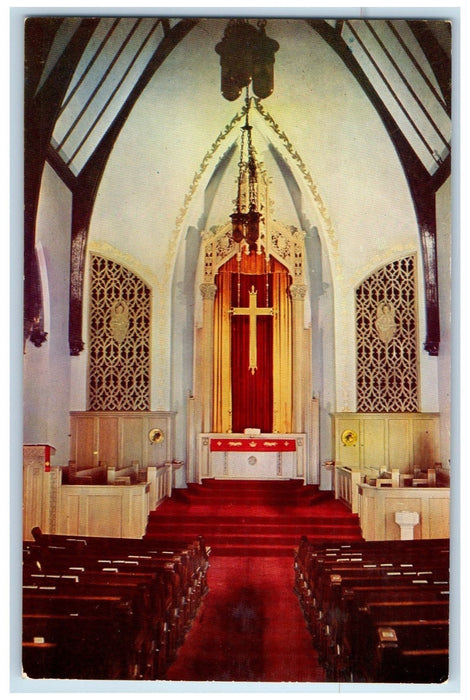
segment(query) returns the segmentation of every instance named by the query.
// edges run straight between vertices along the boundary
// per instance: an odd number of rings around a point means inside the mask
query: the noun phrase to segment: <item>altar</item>
[[[279,480],[297,478],[306,481],[306,434],[300,433],[293,434],[265,433],[249,436],[244,433],[200,433],[199,438],[199,467],[198,482],[205,478],[236,479],[275,479]]]

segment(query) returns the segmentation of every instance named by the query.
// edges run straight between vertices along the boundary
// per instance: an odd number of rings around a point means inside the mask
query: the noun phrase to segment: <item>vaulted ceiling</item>
[[[215,140],[244,104],[225,101],[219,90],[219,58],[213,48],[222,36],[227,19],[147,17],[30,17],[25,26],[25,293],[26,327],[34,314],[34,265],[35,227],[41,179],[46,161],[53,167],[73,194],[73,204],[70,314],[70,347],[72,355],[81,351],[81,301],[85,247],[96,196],[113,150],[138,101],[154,99],[158,124],[143,124],[138,137],[151,148],[157,172],[159,155],[171,160],[170,145],[178,142],[187,156],[178,160],[178,181],[188,184]],[[285,128],[299,153],[312,152],[312,143],[319,143],[325,133],[323,165],[329,148],[345,148],[344,136],[326,120],[347,102],[348,96],[337,94],[330,75],[322,76],[323,54],[334,52],[339,69],[349,71],[377,115],[403,168],[422,237],[434,233],[434,195],[450,171],[451,111],[451,24],[446,22],[393,20],[305,19],[267,20],[267,33],[280,43],[275,65],[275,92],[259,104],[261,114],[276,115],[281,139]],[[437,353],[439,335],[433,273],[425,277],[430,290],[428,309],[428,352]],[[190,143],[184,145],[182,134],[188,119],[194,123]],[[283,162],[271,147],[272,160],[282,170]],[[329,101],[332,110],[323,110],[325,100]],[[231,154],[229,142],[225,150],[227,159]],[[318,163],[322,157],[319,145]]]

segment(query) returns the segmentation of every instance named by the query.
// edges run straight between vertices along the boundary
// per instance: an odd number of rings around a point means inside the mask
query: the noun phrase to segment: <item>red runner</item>
[[[211,451],[251,452],[255,451],[268,452],[291,452],[296,451],[296,443],[295,439],[280,439],[282,440],[270,439],[238,438],[212,438],[210,444]]]
[[[166,680],[181,681],[209,681],[324,682],[324,672],[319,663],[296,596],[293,592],[293,568],[291,559],[271,557],[211,557],[211,564],[208,574],[209,591],[176,659],[166,674]]]

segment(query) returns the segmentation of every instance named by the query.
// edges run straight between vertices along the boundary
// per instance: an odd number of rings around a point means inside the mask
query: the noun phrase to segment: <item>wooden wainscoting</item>
[[[133,461],[137,461],[143,466],[163,464],[174,459],[175,413],[170,411],[138,412],[105,412],[91,411],[77,412],[70,413],[71,441],[70,458],[80,467],[96,467],[100,462],[116,468],[130,467]],[[163,436],[160,442],[152,442],[149,438],[149,432],[157,427]]]
[[[402,472],[411,472],[415,466],[424,469],[434,466],[436,462],[440,462],[439,413],[352,413],[337,413],[332,415],[333,433],[336,465],[361,468],[370,467],[379,468],[384,467],[398,469]],[[345,444],[341,438],[346,430],[356,433],[357,439]]]

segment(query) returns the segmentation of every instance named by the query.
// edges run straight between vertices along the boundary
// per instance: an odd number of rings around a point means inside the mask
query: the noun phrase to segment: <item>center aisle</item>
[[[299,682],[322,682],[325,674],[320,666],[296,596],[293,590],[294,577],[293,558],[252,556],[240,557],[211,556],[208,577],[209,590],[177,656],[176,660],[168,670],[165,679],[175,681]]]

